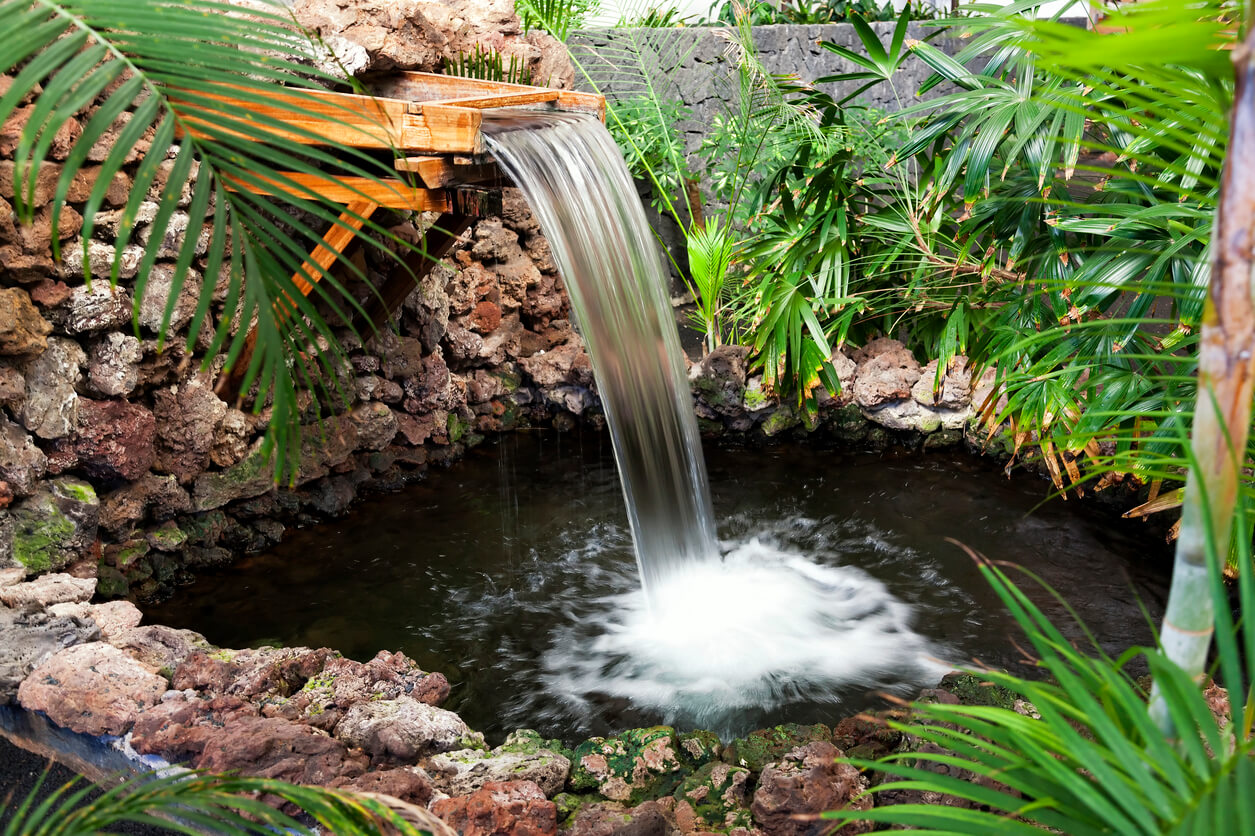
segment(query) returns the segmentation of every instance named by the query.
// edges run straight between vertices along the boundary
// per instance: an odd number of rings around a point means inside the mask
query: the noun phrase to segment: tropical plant
[[[51,211],[54,247],[60,210],[93,145],[113,131],[117,133],[82,213],[85,250],[110,182],[136,146],[146,143],[116,237],[111,280],[116,283],[123,252],[136,235],[136,216],[151,187],[160,192],[134,289],[137,306],[176,211],[188,215],[165,311],[166,327],[191,271],[198,241],[209,240],[205,276],[230,275],[224,308],[214,309],[211,281],[206,282],[186,337],[189,353],[206,334],[205,365],[224,352],[228,368],[244,357],[249,322],[256,322],[256,345],[243,378],[244,390],[256,383],[255,410],[272,409],[266,449],[277,451],[276,471],[294,463],[300,446],[297,387],[341,400],[337,371],[345,360],[323,310],[344,323],[363,312],[360,303],[332,273],[305,261],[328,224],[354,227],[357,220],[375,234],[362,239],[393,257],[391,247],[405,245],[363,218],[339,219],[343,209],[300,180],[329,170],[375,181],[393,177],[386,162],[351,148],[324,149],[301,142],[316,137],[290,125],[315,107],[305,93],[345,82],[310,67],[308,59],[321,48],[293,24],[281,3],[262,2],[245,8],[214,0],[0,0],[0,72],[13,78],[0,100],[0,122],[8,122],[22,103],[31,100],[13,158],[17,215],[31,221],[38,173],[45,167],[53,140],[72,117],[81,116],[81,134],[60,166]],[[228,87],[233,97],[257,105],[247,113],[222,106],[218,98]],[[359,279],[362,272],[346,259],[338,266]],[[276,85],[285,85],[290,96],[273,97]],[[307,282],[314,287],[309,299],[298,288]],[[185,189],[192,195],[185,208],[179,204]]]
[[[914,826],[932,833],[1036,833],[1042,827],[1071,834],[1245,833],[1253,829],[1251,810],[1239,800],[1255,791],[1252,685],[1255,681],[1255,578],[1250,570],[1249,497],[1237,490],[1247,461],[1255,364],[1255,308],[1250,241],[1255,232],[1255,207],[1250,186],[1239,174],[1255,150],[1255,35],[1247,34],[1242,50],[1235,50],[1236,88],[1223,172],[1219,176],[1207,298],[1203,312],[1198,387],[1190,437],[1177,425],[1176,463],[1188,471],[1173,580],[1157,650],[1144,651],[1154,684],[1148,695],[1123,669],[1136,649],[1116,660],[1088,657],[1074,649],[997,567],[984,560],[982,569],[1024,629],[1051,682],[1033,682],[995,671],[983,674],[1031,702],[1040,720],[995,707],[915,706],[919,722],[899,726],[909,737],[938,747],[862,765],[902,779],[877,786],[875,792],[903,789],[942,792],[976,805],[905,805],[831,814],[837,820],[867,819]],[[1215,60],[1216,13],[1231,14],[1231,8],[1146,3],[1115,19],[1126,34],[1102,37],[1061,31],[1043,23],[1025,25],[1035,43],[1070,43],[1068,66],[1091,66],[1100,85],[1110,75],[1116,90],[1129,83],[1120,77],[1135,66],[1167,75],[1176,64],[1194,70]],[[1175,120],[1131,120],[1122,148],[1153,149]],[[1199,686],[1214,639],[1219,675],[1227,688],[1229,706],[1205,698]],[[1156,184],[1189,174],[1199,136],[1182,137],[1180,165],[1161,167]],[[1239,615],[1235,618],[1223,575],[1230,549],[1237,554]],[[1180,30],[1197,25],[1212,35],[1195,41]]]
[[[532,86],[533,81],[530,69],[516,55],[510,55],[508,65],[503,55],[495,50],[476,44],[470,52],[463,52],[454,58],[445,60],[445,73],[462,77]]]
[[[158,777],[142,776],[125,781],[101,793],[94,785],[79,781],[67,783],[40,796],[42,779],[28,796],[11,808],[3,836],[84,836],[106,832],[123,823],[144,825],[190,836],[205,834],[312,834],[319,831],[300,822],[263,798],[294,806],[328,832],[349,836],[390,833],[397,836],[446,835],[452,831],[427,811],[388,797],[297,785],[271,779],[183,772]]]

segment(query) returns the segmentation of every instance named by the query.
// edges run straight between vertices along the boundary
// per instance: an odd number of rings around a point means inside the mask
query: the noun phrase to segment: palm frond
[[[337,364],[337,343],[321,309],[345,320],[362,309],[352,294],[327,271],[313,276],[301,265],[328,225],[337,224],[342,208],[291,177],[331,170],[379,182],[391,176],[386,163],[354,148],[320,148],[322,137],[300,129],[301,119],[322,108],[305,93],[344,82],[301,63],[315,48],[278,3],[246,9],[216,0],[0,0],[0,25],[7,34],[0,42],[0,71],[13,75],[13,83],[0,101],[0,122],[8,119],[25,99],[33,100],[15,152],[16,211],[24,221],[32,219],[36,173],[48,163],[52,139],[71,118],[80,118],[83,131],[60,166],[51,214],[54,219],[97,141],[113,141],[82,211],[85,249],[110,183],[135,148],[147,146],[134,173],[132,191],[117,231],[111,275],[92,277],[86,266],[84,279],[117,281],[121,255],[137,234],[135,218],[160,174],[164,177],[135,286],[136,305],[142,299],[161,245],[176,220],[185,230],[175,256],[169,299],[177,299],[188,279],[203,232],[213,245],[208,267],[231,267],[232,296],[225,311],[216,311],[202,298],[186,342],[190,352],[202,332],[209,333],[215,351],[225,349],[228,368],[240,358],[245,339],[236,329],[258,320],[256,349],[244,385],[257,384],[256,410],[272,402],[275,413],[267,443],[277,450],[276,471],[291,471],[288,453],[295,449],[296,388],[309,386],[336,400],[335,376],[324,373]],[[367,221],[367,243],[388,251],[401,244]],[[223,91],[256,107],[244,112],[221,106]],[[254,194],[248,186],[288,186],[283,198]],[[312,299],[301,295],[293,276],[315,283]],[[355,278],[365,278],[345,259],[339,265]],[[167,305],[162,337],[170,324],[171,305]],[[277,85],[284,85],[289,95],[273,97]]]

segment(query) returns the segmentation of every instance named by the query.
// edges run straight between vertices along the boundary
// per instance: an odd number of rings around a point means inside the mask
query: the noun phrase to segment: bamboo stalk
[[[1172,581],[1161,634],[1162,652],[1191,675],[1201,679],[1214,630],[1214,609],[1208,583],[1208,541],[1214,544],[1216,559],[1222,561],[1229,554],[1240,472],[1251,421],[1252,394],[1255,389],[1255,225],[1255,107],[1255,33],[1250,33],[1233,54],[1236,71],[1235,99],[1213,235],[1211,277],[1200,339],[1198,394],[1193,421],[1191,448],[1193,461],[1187,479]],[[1176,734],[1165,702],[1157,686],[1152,690],[1150,712],[1157,726],[1170,736]]]

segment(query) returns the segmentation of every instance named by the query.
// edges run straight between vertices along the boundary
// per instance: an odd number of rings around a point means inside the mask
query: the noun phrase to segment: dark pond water
[[[1141,607],[1157,620],[1167,592],[1169,549],[1139,526],[1072,502],[1044,501],[1050,486],[1029,477],[1007,480],[994,465],[962,453],[899,455],[848,454],[801,446],[706,451],[721,541],[736,554],[748,548],[760,561],[791,560],[816,581],[823,640],[787,626],[790,614],[774,608],[772,584],[731,591],[696,580],[676,593],[686,620],[644,634],[634,628],[635,566],[609,441],[596,434],[518,433],[470,452],[462,463],[398,494],[373,499],[334,524],[291,532],[278,549],[203,578],[170,601],[147,609],[148,620],[198,630],[219,645],[239,647],[267,643],[332,647],[361,660],[384,648],[403,651],[454,684],[448,706],[492,738],[522,726],[569,740],[662,721],[711,727],[726,735],[785,720],[828,722],[874,704],[881,689],[910,691],[936,675],[937,663],[979,662],[1026,672],[1012,623],[968,556],[945,538],[956,539],[989,556],[1023,565],[1065,595],[1110,654],[1151,639]],[[637,646],[676,643],[693,648],[687,661],[629,660]],[[693,677],[721,694],[716,708],[693,702]],[[1059,623],[1067,611],[1045,592],[1031,593]],[[852,627],[880,620],[878,632]]]

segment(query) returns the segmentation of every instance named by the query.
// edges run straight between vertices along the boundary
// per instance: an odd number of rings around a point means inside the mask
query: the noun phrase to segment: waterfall
[[[663,579],[720,555],[706,475],[678,334],[668,296],[665,268],[630,175],[608,130],[590,115],[557,112],[484,111],[482,128],[488,147],[533,208],[567,288],[577,326],[587,348],[612,438],[645,596],[653,600]]]

